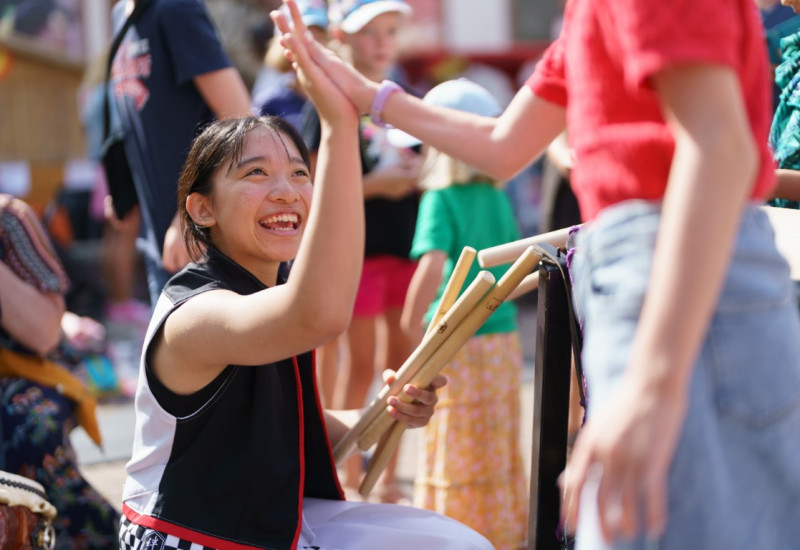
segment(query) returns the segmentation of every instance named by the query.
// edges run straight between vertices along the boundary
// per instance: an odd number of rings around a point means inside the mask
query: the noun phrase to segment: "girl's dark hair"
[[[184,240],[191,258],[195,261],[202,257],[202,251],[207,247],[212,245],[209,228],[197,225],[189,215],[186,206],[186,198],[194,192],[207,197],[214,191],[214,176],[221,169],[226,169],[240,160],[245,141],[249,133],[258,128],[265,128],[279,133],[287,137],[293,142],[306,166],[310,167],[309,152],[301,136],[293,126],[280,117],[266,116],[249,116],[216,121],[207,126],[195,139],[189,152],[178,182],[178,208],[183,224]]]

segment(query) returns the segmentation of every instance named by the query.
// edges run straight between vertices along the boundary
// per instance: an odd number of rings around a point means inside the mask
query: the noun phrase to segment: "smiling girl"
[[[422,547],[487,548],[486,539],[455,522],[432,514],[407,514],[375,505],[344,502],[330,449],[357,417],[357,411],[324,412],[317,397],[312,349],[343,331],[348,323],[360,273],[364,239],[363,200],[359,171],[356,110],[317,70],[311,79],[300,69],[299,76],[322,117],[322,141],[315,185],[311,183],[308,152],[293,126],[279,118],[251,117],[214,122],[195,139],[179,182],[179,212],[184,221],[186,246],[198,259],[170,280],[159,297],[144,345],[135,403],[136,423],[133,451],[123,492],[123,516],[119,548],[273,548],[350,547],[354,536],[384,540],[386,526],[411,530]],[[408,404],[389,399],[391,415],[414,428],[428,423],[444,377],[425,388],[409,387],[417,402]],[[293,260],[291,275],[287,277],[287,263]]]

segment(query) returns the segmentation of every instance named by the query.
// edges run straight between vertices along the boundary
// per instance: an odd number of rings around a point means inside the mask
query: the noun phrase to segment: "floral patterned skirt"
[[[443,371],[450,381],[439,393],[439,401],[434,414],[424,433],[424,447],[420,456],[415,482],[414,505],[444,514],[465,524],[487,537],[498,550],[518,549],[525,546],[528,517],[528,485],[519,446],[520,434],[520,405],[519,392],[521,384],[522,356],[518,333],[509,333],[474,336],[459,350]]]
[[[78,469],[75,454],[69,439],[69,433],[75,425],[72,403],[55,390],[18,378],[0,377],[0,470],[27,477],[36,481],[44,487],[48,499],[57,509],[58,515],[54,523],[57,534],[57,548],[92,549],[109,549],[118,547],[119,514],[81,475]]]

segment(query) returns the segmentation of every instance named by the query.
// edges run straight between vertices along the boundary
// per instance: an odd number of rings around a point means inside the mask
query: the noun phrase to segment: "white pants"
[[[416,550],[492,550],[493,546],[485,537],[461,523],[431,511],[401,505],[337,501],[305,498],[303,504],[303,526],[297,550]]]

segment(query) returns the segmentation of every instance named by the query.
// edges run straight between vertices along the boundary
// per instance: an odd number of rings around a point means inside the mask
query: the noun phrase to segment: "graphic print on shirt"
[[[120,46],[112,66],[111,80],[116,99],[120,99],[125,96],[131,97],[137,110],[141,111],[149,99],[150,93],[143,81],[151,76],[152,60],[148,38],[140,39],[136,36],[133,40],[126,40]]]

